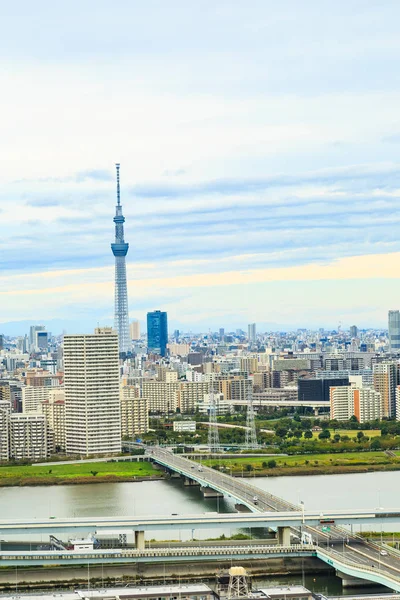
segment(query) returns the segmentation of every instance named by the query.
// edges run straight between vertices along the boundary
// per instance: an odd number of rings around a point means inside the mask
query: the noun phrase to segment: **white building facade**
[[[97,328],[94,334],[84,335],[64,335],[64,379],[65,401],[65,433],[67,454],[91,455],[119,453],[121,449],[121,433],[118,334],[110,328]]]

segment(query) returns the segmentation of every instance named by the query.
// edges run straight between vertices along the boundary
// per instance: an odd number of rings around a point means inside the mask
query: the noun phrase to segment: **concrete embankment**
[[[219,570],[227,570],[233,565],[244,566],[253,577],[260,577],[294,575],[304,573],[322,573],[333,572],[326,564],[316,558],[308,557],[300,559],[286,557],[282,558],[254,559],[237,561],[233,560],[179,563],[148,563],[116,565],[83,565],[79,567],[58,566],[42,568],[8,568],[0,569],[0,590],[11,590],[18,591],[34,589],[87,586],[94,587],[104,584],[127,583],[160,583],[176,581],[182,579],[195,581],[201,579],[213,579]]]

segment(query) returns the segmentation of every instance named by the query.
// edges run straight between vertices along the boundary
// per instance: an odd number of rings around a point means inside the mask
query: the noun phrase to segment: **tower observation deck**
[[[122,213],[122,207],[120,201],[120,176],[119,174],[120,164],[116,163],[117,187],[117,203],[115,216],[113,220],[115,224],[115,242],[110,245],[115,259],[115,310],[114,327],[118,333],[119,341],[119,353],[127,353],[130,349],[131,343],[129,329],[129,317],[127,288],[126,265],[125,259],[130,245],[124,239],[124,225],[125,219]]]

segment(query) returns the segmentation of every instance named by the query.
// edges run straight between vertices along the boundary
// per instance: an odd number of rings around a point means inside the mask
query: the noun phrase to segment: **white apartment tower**
[[[11,410],[11,403],[7,401],[0,400],[0,461],[8,461],[10,452],[9,445],[9,425]]]
[[[64,335],[64,370],[66,454],[90,455],[117,453],[121,451],[121,432],[119,370],[119,349],[117,333],[110,328],[97,328],[94,334],[84,335]]]

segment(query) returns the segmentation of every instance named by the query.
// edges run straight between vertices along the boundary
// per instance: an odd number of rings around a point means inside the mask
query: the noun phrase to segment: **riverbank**
[[[141,462],[116,462],[57,464],[37,466],[33,465],[13,466],[0,467],[0,487],[25,486],[60,485],[89,484],[124,482],[134,482],[162,479],[163,475],[152,463],[145,461]]]
[[[355,473],[365,473],[379,471],[393,471],[400,470],[400,457],[398,452],[394,452],[389,455],[384,452],[355,452],[332,454],[309,454],[271,457],[267,460],[262,455],[255,457],[220,458],[204,460],[203,464],[237,477],[243,476],[250,477],[273,477],[305,475],[321,475]]]
[[[388,454],[380,452],[353,452],[349,453],[281,456],[252,455],[252,456],[231,455],[227,458],[223,457],[202,460],[202,464],[209,466],[236,477],[270,477],[322,475],[354,473],[366,473],[380,471],[400,471],[400,452]],[[0,487],[27,486],[52,486],[146,481],[163,479],[165,475],[157,466],[148,461],[132,462],[109,462],[77,463],[42,465],[4,466],[0,467]]]
[[[15,590],[24,591],[46,588],[60,589],[64,587],[79,586],[92,587],[108,585],[147,584],[158,585],[182,582],[182,578],[188,582],[200,581],[208,578],[214,581],[217,571],[226,571],[232,566],[244,566],[251,577],[258,577],[297,576],[302,577],[304,573],[326,575],[333,574],[333,569],[315,557],[305,557],[301,560],[286,557],[282,558],[254,559],[236,560],[232,558],[225,560],[218,560],[169,563],[158,564],[154,563],[139,563],[104,565],[63,566],[19,568],[17,574],[15,568],[0,568],[0,591]]]

